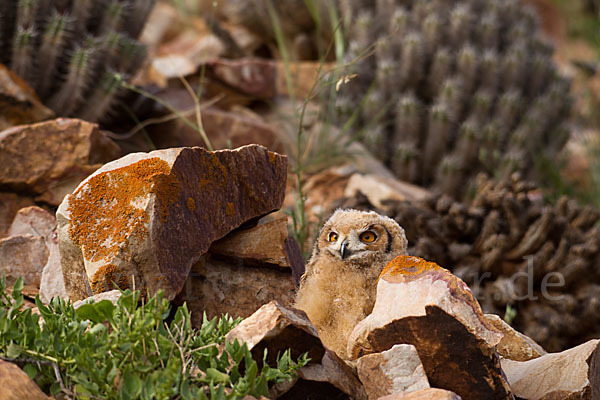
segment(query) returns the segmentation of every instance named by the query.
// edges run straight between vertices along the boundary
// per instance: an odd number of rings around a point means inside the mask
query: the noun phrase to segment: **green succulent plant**
[[[528,178],[540,178],[536,166],[540,156],[554,161],[568,138],[566,119],[570,111],[569,82],[558,74],[552,60],[552,47],[539,37],[535,14],[517,0],[379,0],[375,2],[338,0],[348,43],[347,60],[348,74],[357,74],[357,78],[344,85],[337,95],[338,110],[344,120],[354,113],[358,113],[360,129],[366,132],[362,137],[367,146],[402,179],[437,189],[459,198],[479,171],[504,178],[518,170]]]
[[[0,62],[8,66],[34,89],[42,101],[58,115],[80,117],[92,121],[102,120],[109,114],[120,89],[119,79],[130,76],[139,68],[146,55],[145,47],[136,40],[156,0],[8,0],[0,2]]]

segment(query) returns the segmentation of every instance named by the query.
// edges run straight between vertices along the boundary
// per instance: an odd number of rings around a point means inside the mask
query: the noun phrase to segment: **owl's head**
[[[328,255],[358,267],[367,266],[375,262],[382,262],[390,260],[395,257],[406,253],[407,240],[403,229],[392,219],[372,211],[368,212],[351,209],[342,210],[338,209],[322,227],[317,244],[316,252]]]

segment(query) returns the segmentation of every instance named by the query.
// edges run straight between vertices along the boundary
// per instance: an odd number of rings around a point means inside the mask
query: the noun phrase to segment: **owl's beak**
[[[341,258],[342,260],[349,256],[351,252],[348,248],[348,244],[345,240],[341,245],[340,252]]]

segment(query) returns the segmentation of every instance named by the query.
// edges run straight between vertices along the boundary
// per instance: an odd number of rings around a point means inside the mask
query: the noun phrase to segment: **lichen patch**
[[[169,206],[177,200],[179,192],[179,183],[167,162],[159,158],[155,157],[142,160],[130,165],[98,174],[92,177],[72,195],[69,201],[70,222],[69,233],[73,241],[81,247],[85,258],[91,261],[96,261],[116,255],[119,249],[127,251],[127,244],[131,236],[142,238],[147,235],[148,213],[140,207],[143,199],[151,193],[156,195],[159,215],[161,219],[167,219]],[[107,268],[107,265],[98,270],[95,275]]]

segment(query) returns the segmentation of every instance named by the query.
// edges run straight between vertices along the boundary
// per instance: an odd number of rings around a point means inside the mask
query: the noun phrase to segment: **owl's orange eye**
[[[370,231],[366,231],[362,233],[361,233],[359,237],[362,242],[367,243],[372,243],[377,239],[377,235],[374,232]]]
[[[331,232],[328,237],[328,241],[330,242],[334,242],[338,240],[338,234],[334,232]]]

